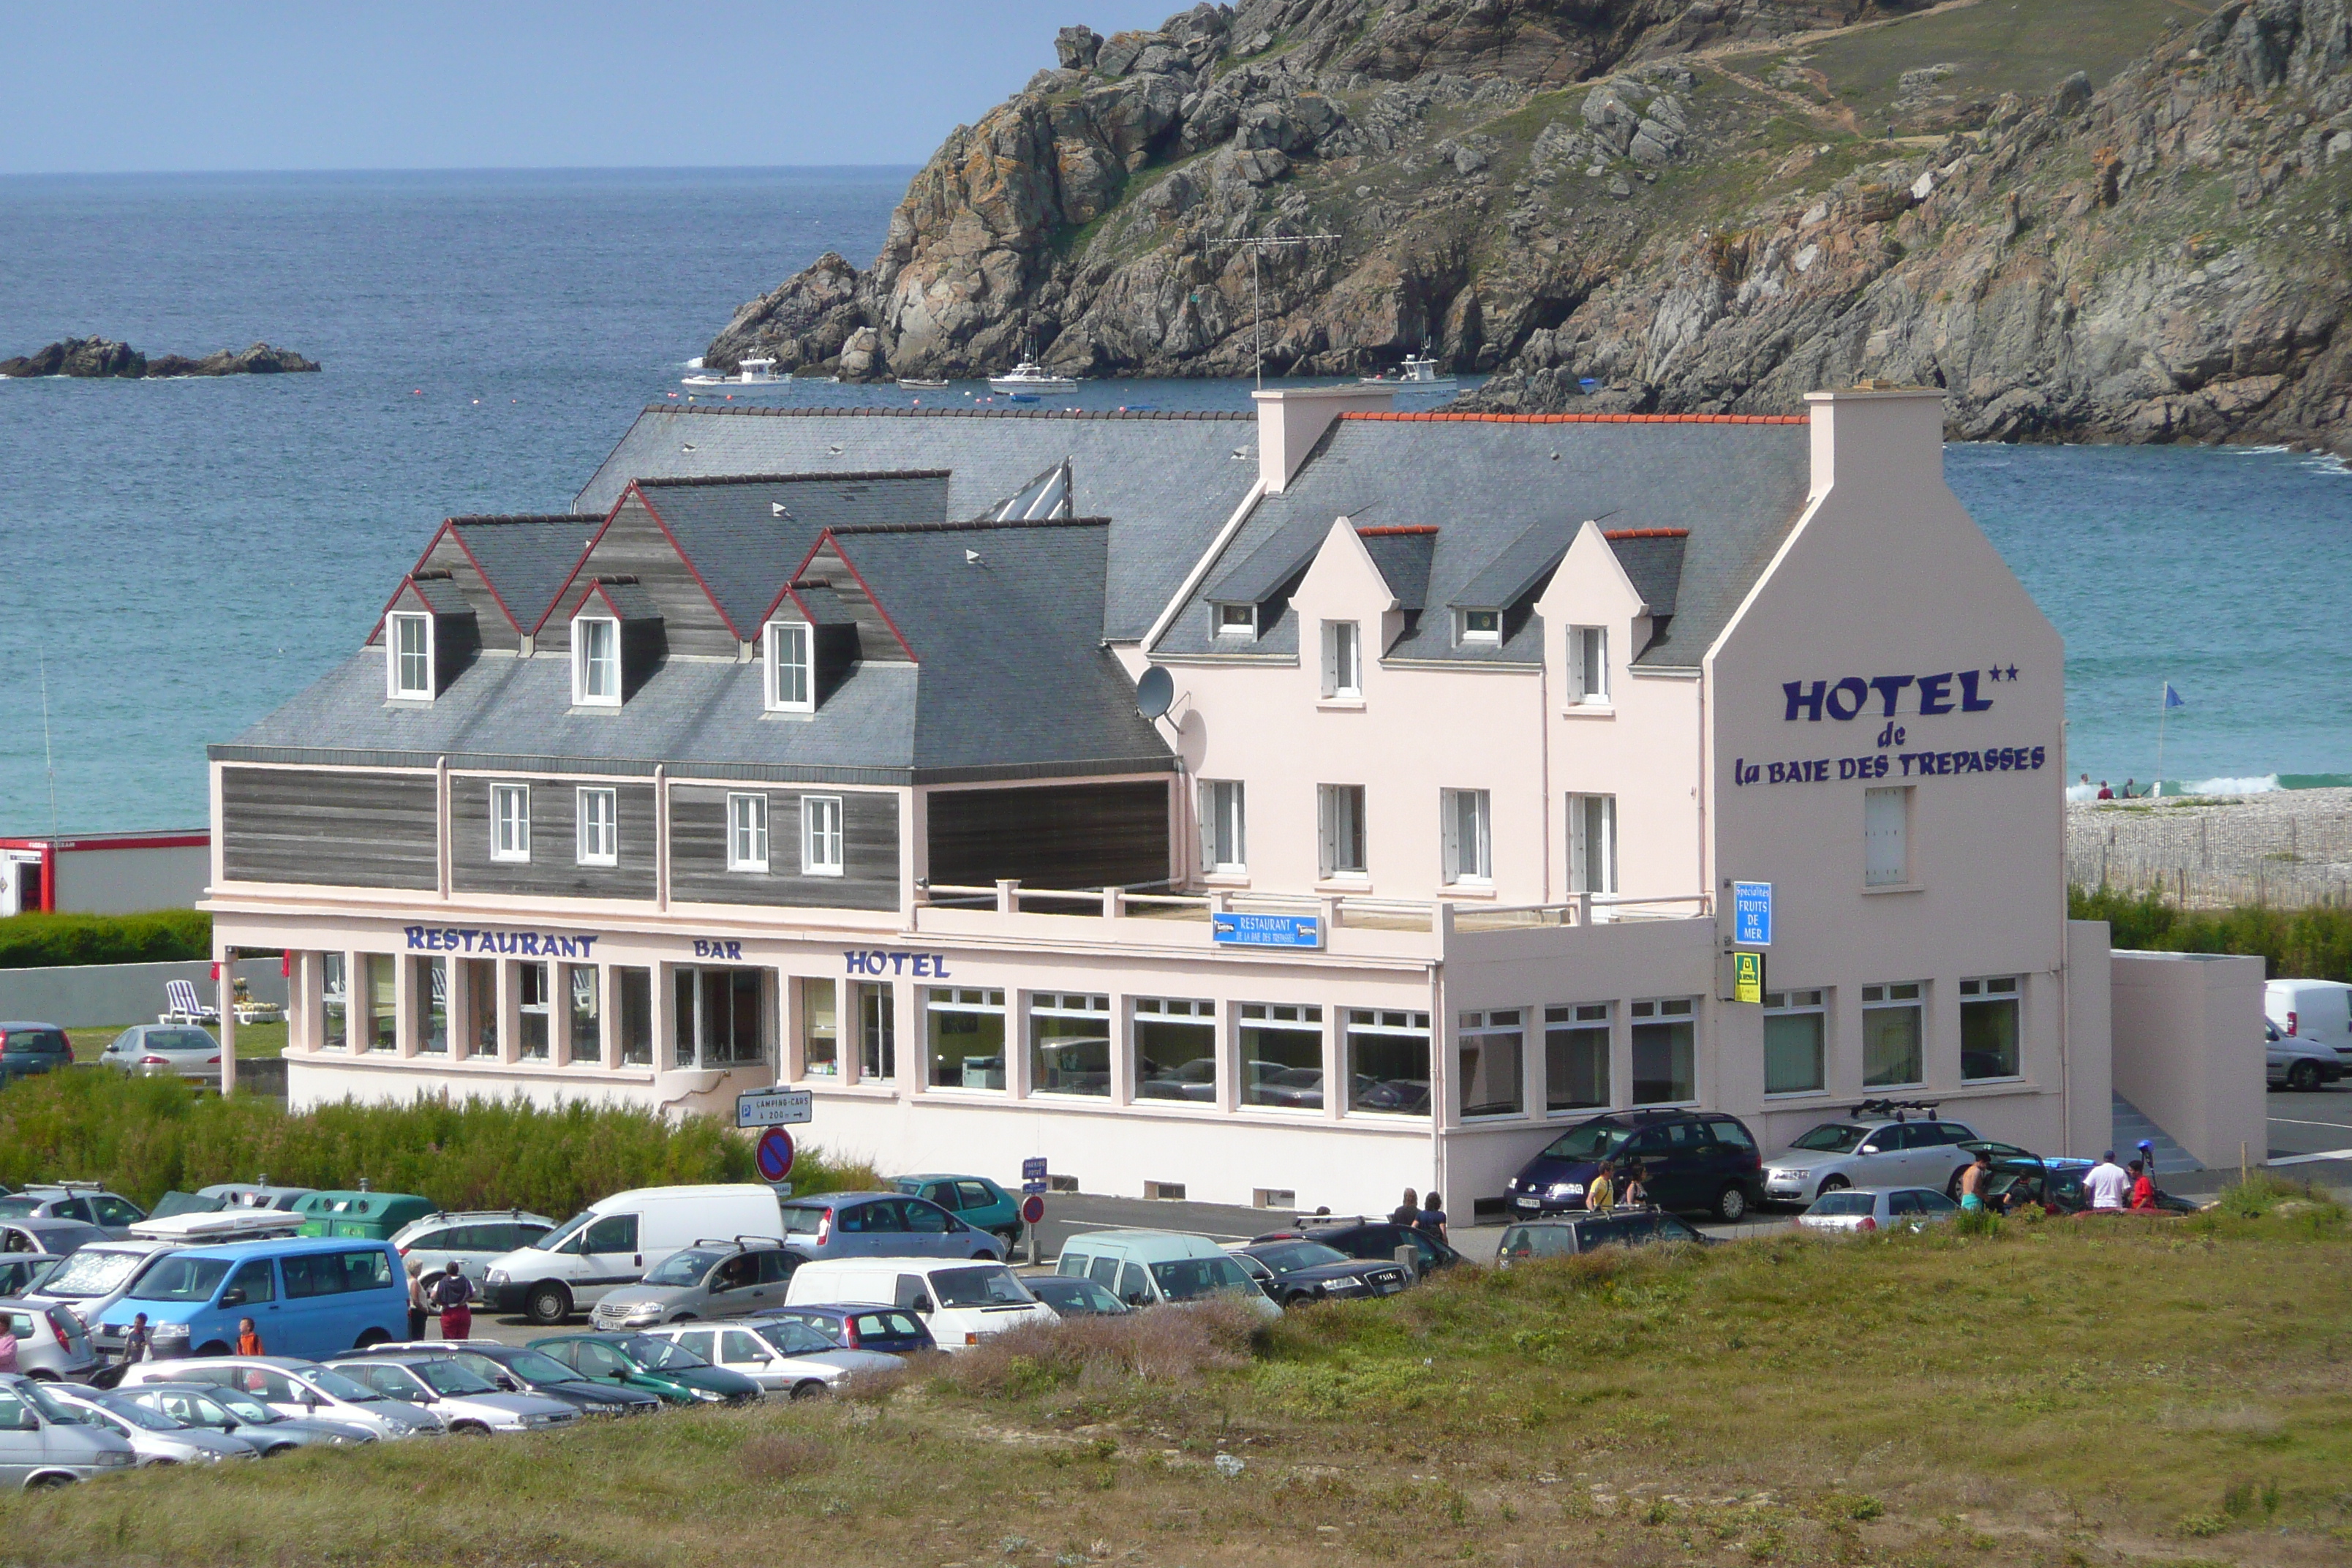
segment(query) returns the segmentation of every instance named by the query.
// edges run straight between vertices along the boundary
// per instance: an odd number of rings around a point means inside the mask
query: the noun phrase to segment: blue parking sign
[[[1733,888],[1734,942],[1739,945],[1767,947],[1771,944],[1772,924],[1772,886],[1769,882],[1735,881]]]

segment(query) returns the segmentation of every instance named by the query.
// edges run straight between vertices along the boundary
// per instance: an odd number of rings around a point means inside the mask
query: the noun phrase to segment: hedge
[[[210,915],[192,910],[165,910],[135,914],[108,915],[35,912],[0,918],[0,969],[200,960],[212,957]]]
[[[343,1101],[296,1115],[272,1099],[201,1094],[177,1079],[139,1079],[83,1068],[26,1079],[0,1090],[0,1183],[15,1188],[41,1180],[93,1179],[146,1206],[165,1192],[234,1181],[349,1190],[364,1178],[377,1190],[420,1194],[446,1209],[520,1207],[561,1220],[615,1191],[649,1185],[757,1180],[747,1138],[717,1119],[693,1116],[674,1123],[645,1110],[576,1102],[549,1110],[520,1100],[450,1101],[432,1097],[396,1106]],[[793,1173],[796,1191],[870,1186],[875,1174],[862,1164],[838,1165],[804,1149]]]
[[[2069,903],[2072,918],[2109,921],[2115,949],[2262,955],[2270,977],[2288,976],[2352,982],[2352,910],[2326,905],[2288,910],[2258,905],[2208,910],[2184,910],[2152,892],[2135,895],[2110,889],[2070,889]]]

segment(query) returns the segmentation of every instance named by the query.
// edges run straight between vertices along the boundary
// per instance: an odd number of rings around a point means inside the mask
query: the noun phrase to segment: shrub
[[[1206,1372],[1236,1369],[1247,1363],[1252,1342],[1262,1328],[1260,1319],[1238,1302],[1212,1300],[1182,1306],[1163,1307],[1122,1316],[1076,1317],[1050,1322],[1026,1322],[948,1358],[935,1374],[940,1382],[963,1394],[986,1396],[1024,1394],[1056,1385],[1131,1377],[1153,1383],[1190,1382]]]
[[[167,910],[123,915],[26,913],[0,919],[0,969],[203,960],[211,957],[211,916],[192,910]]]

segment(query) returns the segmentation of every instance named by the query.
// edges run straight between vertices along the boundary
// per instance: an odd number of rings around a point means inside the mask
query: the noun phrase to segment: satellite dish
[[[1154,666],[1145,671],[1137,684],[1137,704],[1139,714],[1148,720],[1157,720],[1167,713],[1172,703],[1174,695],[1172,678],[1166,668]]]

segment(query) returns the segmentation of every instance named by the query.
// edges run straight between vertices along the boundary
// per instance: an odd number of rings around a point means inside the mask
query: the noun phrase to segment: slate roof
[[[473,605],[453,581],[441,575],[412,579],[412,585],[427,608],[436,616],[471,616],[475,614]]]
[[[1428,582],[1437,531],[1429,527],[1370,528],[1359,528],[1359,538],[1404,613],[1415,613],[1425,607]]]
[[[452,517],[444,525],[454,534],[520,632],[530,633],[574,569],[602,520],[565,513]]]
[[[605,514],[631,479],[859,470],[950,469],[946,517],[973,519],[992,515],[1067,458],[1072,473],[1066,513],[1108,519],[1108,589],[1102,598],[1101,635],[1130,642],[1143,637],[1258,477],[1257,439],[1254,415],[1209,411],[1075,414],[1029,409],[814,409],[655,405],[646,408],[574,500],[574,510]]]
[[[1800,516],[1810,484],[1810,439],[1803,421],[1675,419],[1612,422],[1496,416],[1350,414],[1340,416],[1281,495],[1263,500],[1154,651],[1174,654],[1234,654],[1234,639],[1215,637],[1209,612],[1230,574],[1245,581],[1253,561],[1279,561],[1302,540],[1318,541],[1337,515],[1356,516],[1360,525],[1433,525],[1424,602],[1430,606],[1497,607],[1471,598],[1538,583],[1587,518],[1612,532],[1686,530],[1682,538],[1649,537],[1612,542],[1636,584],[1664,620],[1635,664],[1654,668],[1695,668]],[[1501,644],[1455,646],[1450,616],[1431,614],[1412,622],[1386,656],[1486,663],[1538,661],[1542,630],[1535,616],[1507,617]],[[1247,653],[1295,658],[1299,629],[1285,601],[1272,605]]]

